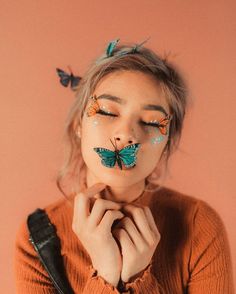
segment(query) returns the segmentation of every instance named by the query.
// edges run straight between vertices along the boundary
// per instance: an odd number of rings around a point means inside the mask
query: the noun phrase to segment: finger
[[[157,228],[155,220],[151,211],[149,207],[147,206],[145,206],[144,209],[144,211],[148,220],[150,226],[153,232],[158,236],[160,236],[160,234],[158,228]]]
[[[137,228],[145,240],[146,240],[148,244],[153,244],[154,240],[153,232],[152,231],[145,213],[143,209],[143,208],[131,205],[126,205],[124,208],[125,211],[129,212],[132,216],[134,222]]]
[[[94,198],[97,199],[102,198],[100,193],[96,193],[98,194],[95,194]]]
[[[85,196],[90,197],[88,198],[94,197],[94,195],[102,191],[106,186],[106,184],[102,183],[97,183],[93,185],[87,189],[83,192]]]
[[[125,230],[128,234],[133,243],[137,248],[145,242],[146,244],[146,242],[143,238],[140,233],[137,229],[137,228],[131,219],[132,218],[127,217],[124,217],[119,223],[116,227],[117,228],[121,228],[125,229]]]
[[[89,224],[92,226],[97,226],[101,221],[107,209],[108,210],[118,210],[122,207],[121,206],[120,204],[109,200],[101,199],[97,199],[94,203],[94,204],[89,217]]]
[[[106,232],[110,231],[111,233],[111,228],[114,221],[118,219],[122,219],[124,216],[125,215],[121,212],[117,210],[108,210],[103,217],[99,225],[100,229]]]
[[[122,251],[124,254],[124,249],[126,253],[128,251],[134,249],[134,245],[129,236],[127,232],[123,229],[115,229],[112,233],[113,235],[117,240],[118,241]]]
[[[77,194],[74,199],[74,221],[77,221],[78,216],[79,217],[83,219],[84,219],[89,216],[90,210],[90,198],[97,193],[98,193],[106,187],[104,186],[106,185],[98,183],[100,184],[96,184],[90,187],[84,191]]]

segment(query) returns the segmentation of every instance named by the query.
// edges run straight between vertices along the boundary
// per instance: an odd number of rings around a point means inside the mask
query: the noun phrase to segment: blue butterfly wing
[[[98,154],[102,159],[101,161],[104,166],[109,167],[109,168],[114,167],[114,166],[116,162],[116,156],[115,152],[112,151],[105,148],[101,148],[97,147],[98,148],[93,148]]]
[[[70,75],[68,74],[64,71],[58,68],[56,68],[58,74],[60,78],[60,83],[65,87],[67,87],[69,85],[70,79]]]
[[[127,146],[119,151],[119,157],[122,161],[126,167],[131,167],[135,165],[136,163],[136,159],[137,159],[136,155],[138,150],[140,146],[140,144],[138,143],[134,144],[132,144]]]
[[[112,56],[113,50],[114,50],[116,46],[119,41],[119,39],[117,39],[115,40],[110,42],[107,47],[106,52],[107,57],[108,57]]]
[[[72,75],[71,78],[71,88],[73,89],[77,87],[81,79],[81,77]]]

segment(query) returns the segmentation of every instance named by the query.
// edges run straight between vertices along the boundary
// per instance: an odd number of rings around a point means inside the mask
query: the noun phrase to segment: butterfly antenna
[[[116,149],[117,149],[115,145],[114,144],[111,139],[110,140],[112,144],[116,151]],[[114,137],[114,139],[115,139],[115,138]]]
[[[134,53],[135,52],[144,44],[151,38],[149,35],[149,37],[139,44],[136,45],[133,49]]]
[[[149,37],[139,44],[138,47],[140,47],[148,41],[151,37],[149,35]]]
[[[71,74],[72,74],[72,71],[70,66],[69,65],[67,66]]]

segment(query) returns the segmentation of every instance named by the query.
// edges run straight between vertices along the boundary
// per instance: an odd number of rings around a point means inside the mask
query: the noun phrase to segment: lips
[[[133,169],[136,165],[135,163],[135,165],[131,167],[126,167],[122,162],[122,170],[129,170]],[[118,169],[120,169],[121,170],[119,166],[117,165],[113,168]]]

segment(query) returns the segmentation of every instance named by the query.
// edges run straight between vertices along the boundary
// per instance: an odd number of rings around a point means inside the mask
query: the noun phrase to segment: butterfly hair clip
[[[76,91],[76,87],[77,87],[81,79],[81,77],[77,76],[75,76],[69,66],[68,67],[70,71],[70,74],[67,73],[61,69],[57,68],[56,68],[58,76],[60,77],[60,82],[64,87],[68,87],[70,84],[70,88],[74,91]]]
[[[136,45],[132,48],[128,50],[122,50],[117,53],[117,56],[122,56],[124,55],[138,53],[139,48],[151,38],[149,37],[139,44]],[[117,39],[110,42],[109,43],[106,49],[106,57],[110,57],[113,56],[114,50],[116,47],[116,46],[120,39]]]
[[[118,150],[116,144],[113,143],[111,139],[110,140],[115,150],[113,151],[105,148],[101,148],[99,147],[93,148],[96,153],[102,158],[101,163],[105,166],[111,168],[115,167],[116,162],[121,170],[122,170],[122,162],[126,168],[134,167],[136,164],[137,159],[136,155],[140,147],[140,143],[137,143],[128,145],[120,150]]]
[[[91,96],[89,99],[91,100],[90,103],[89,108],[88,106],[87,113],[86,111],[88,117],[90,117],[94,115],[98,112],[99,112],[100,108],[99,104],[97,100],[96,95]]]

